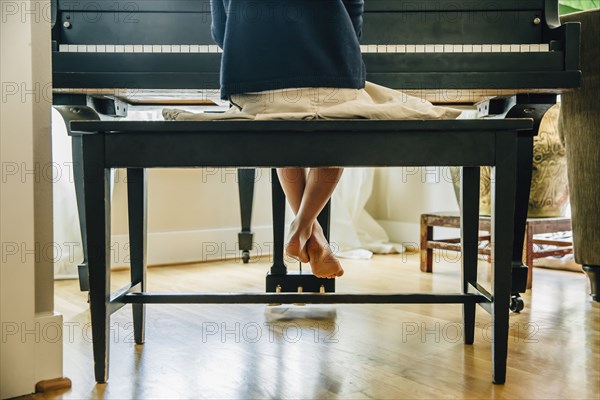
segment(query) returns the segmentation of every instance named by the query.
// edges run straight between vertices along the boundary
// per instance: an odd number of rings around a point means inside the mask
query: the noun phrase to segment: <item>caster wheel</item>
[[[514,295],[512,296],[511,297],[510,306],[510,310],[516,313],[518,313],[524,309],[524,303],[523,299],[519,296],[518,295]]]
[[[249,251],[245,250],[242,253],[242,259],[244,264],[246,264],[248,263],[250,258],[250,254]]]

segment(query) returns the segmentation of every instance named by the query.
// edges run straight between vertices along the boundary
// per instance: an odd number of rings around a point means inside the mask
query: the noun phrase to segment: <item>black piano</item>
[[[361,46],[369,81],[423,97],[435,103],[476,105],[481,118],[533,118],[534,126],[530,133],[519,137],[519,163],[512,271],[513,312],[523,308],[519,293],[525,292],[527,269],[521,260],[532,169],[533,138],[546,111],[556,102],[559,93],[579,87],[581,75],[579,59],[580,27],[577,23],[560,24],[557,0],[474,1],[439,0],[366,0]],[[182,104],[188,105],[211,104],[219,88],[220,50],[210,36],[210,2],[203,0],[139,0],[135,1],[107,0],[52,0],[52,43],[54,103],[69,127],[70,121],[126,117],[128,108],[139,105]],[[246,262],[253,242],[250,221],[252,206],[254,169],[240,169],[240,199],[242,215],[242,230],[239,236],[240,249]],[[81,223],[85,225],[82,197],[81,136],[73,135],[73,146],[75,179]],[[275,252],[273,271],[286,272],[282,252]],[[80,266],[80,283],[83,290],[88,287],[86,260]],[[267,280],[267,290],[272,291],[287,278],[282,276],[273,281]],[[327,291],[335,289],[330,282]]]
[[[579,24],[559,24],[558,0],[526,0],[497,2],[440,0],[432,1],[366,0],[361,46],[369,81],[425,97],[434,103],[479,104],[480,117],[534,117],[538,123],[561,91],[578,88],[581,72],[579,66]],[[210,2],[203,0],[136,1],[88,0],[68,1],[52,0],[52,37],[54,104],[58,106],[86,105],[87,115],[64,115],[67,120],[93,117],[95,113],[116,117],[125,117],[129,106],[168,103],[196,105],[213,103],[209,100],[218,96],[221,51],[211,38]],[[252,239],[250,227],[254,171],[239,169],[242,225],[239,241],[244,261],[248,260]],[[529,191],[532,140],[523,144],[523,168],[519,190],[521,199],[525,199]],[[523,267],[520,263],[521,243],[515,243],[515,299],[525,288]],[[87,288],[85,262],[80,267],[82,288]],[[516,217],[522,222],[526,217],[526,199]],[[74,138],[74,155],[80,154]],[[516,236],[523,237],[523,227]]]

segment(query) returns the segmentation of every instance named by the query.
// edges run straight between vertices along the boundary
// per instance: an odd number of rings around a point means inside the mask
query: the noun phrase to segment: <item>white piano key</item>
[[[224,51],[219,47],[217,47],[217,53],[221,53]]]
[[[171,45],[162,45],[162,53],[171,53]]]
[[[207,45],[200,45],[199,48],[200,53],[208,53],[209,51],[209,46]]]
[[[416,51],[416,45],[406,45],[406,52],[409,53],[415,53]]]
[[[405,45],[396,45],[396,52],[399,53],[406,53],[407,51],[407,46]]]
[[[209,45],[209,53],[218,53],[218,51],[219,47],[216,45]]]
[[[395,53],[397,52],[396,45],[387,45],[387,48],[386,49],[387,53]]]
[[[115,52],[118,53],[124,53],[125,51],[125,46],[123,45],[115,45]]]
[[[385,45],[378,45],[377,48],[377,52],[380,53],[387,53],[387,46]]]
[[[530,51],[533,52],[539,52],[540,50],[540,45],[538,44],[531,44],[530,47]]]
[[[143,52],[146,53],[153,53],[153,46],[151,45],[143,45]]]
[[[521,45],[520,46],[520,51],[523,52],[530,52],[530,45],[528,44],[523,44]]]
[[[125,45],[124,48],[124,52],[127,53],[133,53],[134,51],[134,46],[132,45]]]
[[[425,45],[425,52],[428,53],[434,53],[435,51],[435,45]]]
[[[483,44],[482,47],[482,52],[483,52],[487,53],[492,52],[492,45],[490,44]]]
[[[462,53],[463,51],[463,45],[457,44],[459,45],[453,45],[453,52],[456,53]]]
[[[549,52],[550,50],[550,45],[548,44],[541,44],[540,47],[540,51],[543,52]]]
[[[444,51],[444,45],[440,44],[436,44],[435,46],[434,44],[434,51],[437,53],[443,53]]]
[[[510,52],[520,52],[520,45],[516,44],[512,44],[511,46],[510,44]]]
[[[491,52],[494,53],[498,53],[502,52],[502,46],[499,44],[492,44],[491,47]]]
[[[473,45],[469,44],[465,44],[464,46],[463,44],[463,52],[466,53],[472,53],[473,51]]]
[[[475,53],[481,53],[482,51],[482,45],[473,45],[472,51]]]
[[[97,51],[97,46],[95,45],[87,45],[87,52],[92,53],[96,53]]]
[[[419,44],[415,46],[415,49],[416,53],[424,53],[425,51],[425,45]]]
[[[505,52],[506,53],[510,52],[511,46],[508,44],[501,44],[501,52]]]
[[[69,52],[69,45],[64,44],[60,44],[59,47],[59,52]]]
[[[160,45],[152,45],[152,52],[155,53],[161,53],[162,51],[162,46]]]
[[[368,50],[368,46],[366,45],[360,45],[360,49],[362,53],[366,53]]]
[[[450,44],[445,44],[444,47],[444,53],[454,53],[454,45]]]
[[[171,52],[174,53],[180,53],[181,51],[181,45],[171,45]]]
[[[116,51],[115,46],[116,45],[106,45],[106,49],[105,47],[107,53],[114,53]]]
[[[140,53],[144,52],[144,46],[142,45],[134,45],[133,48],[133,52],[136,53]]]
[[[78,52],[82,53],[87,52],[87,45],[77,45],[77,52]]]
[[[190,51],[190,46],[188,45],[181,45],[181,52],[184,53],[189,53]]]
[[[190,45],[190,52],[193,53],[199,53],[199,45]]]
[[[377,45],[368,45],[367,52],[368,53],[377,53]]]

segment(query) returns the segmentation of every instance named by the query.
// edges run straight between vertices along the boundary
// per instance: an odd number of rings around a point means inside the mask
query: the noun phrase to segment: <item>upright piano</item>
[[[476,105],[481,118],[524,117],[535,119],[534,128],[529,136],[520,138],[519,165],[515,240],[513,252],[513,299],[525,290],[527,270],[521,256],[531,177],[533,137],[545,112],[556,102],[557,94],[578,87],[581,75],[579,60],[579,23],[560,24],[557,0],[462,1],[458,0],[366,0],[361,47],[369,81],[424,97],[435,103]],[[206,0],[52,0],[52,44],[54,103],[67,122],[77,119],[98,119],[100,115],[122,118],[127,116],[128,108],[140,105],[183,104],[187,105],[214,104],[211,100],[218,97],[221,51],[211,38],[210,2]],[[242,230],[239,236],[240,248],[247,262],[252,241],[250,224],[254,170],[240,169],[240,196],[242,215]],[[81,151],[80,139],[75,136],[73,141],[76,187],[82,227],[85,221],[81,199],[82,173],[77,166]],[[82,289],[87,288],[87,267],[84,259],[79,270]],[[69,106],[79,106],[75,114]]]

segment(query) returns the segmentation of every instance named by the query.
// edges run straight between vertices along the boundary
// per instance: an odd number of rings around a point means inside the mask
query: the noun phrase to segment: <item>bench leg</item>
[[[285,210],[285,195],[278,178],[276,169],[274,167],[271,171],[272,187],[272,202],[273,224],[273,264],[270,273],[273,275],[281,275],[287,273],[287,268],[284,261]]]
[[[428,221],[426,216],[422,215],[420,225],[420,268],[422,272],[432,272],[433,250],[428,248],[429,241],[433,240],[433,227],[428,225]]]
[[[110,314],[109,308],[110,294],[110,194],[110,170],[104,168],[104,145],[102,136],[90,135],[83,140],[84,200],[88,257],[90,301],[95,378],[98,383],[103,383],[107,381],[108,373]]]
[[[251,230],[251,221],[253,204],[255,181],[255,169],[240,168],[237,170],[238,178],[238,187],[240,204],[241,224],[241,231],[238,235],[238,240],[239,250],[242,251],[242,261],[248,264],[253,243],[253,234]]]
[[[497,159],[492,178],[492,242],[493,300],[491,309],[492,323],[492,342],[493,383],[500,384],[504,383],[506,378],[506,366],[508,346],[509,318],[509,310],[511,291],[512,254],[514,234],[515,197],[516,189],[516,155],[515,151],[516,139],[513,135],[498,134],[496,142]]]
[[[460,201],[461,207],[461,235],[462,287],[463,293],[468,293],[469,288],[469,284],[477,284],[477,278],[478,247],[479,207],[480,168],[476,167],[463,167],[462,172]],[[472,344],[474,340],[474,336],[476,307],[476,303],[465,303],[463,306],[463,324],[464,340],[466,344]]]
[[[146,258],[147,250],[147,174],[145,169],[127,169],[127,175],[128,203],[130,250],[131,278],[131,285],[140,284],[139,292],[146,292],[146,275],[147,263]],[[132,304],[133,313],[134,335],[136,344],[144,344],[145,318],[145,304]]]

